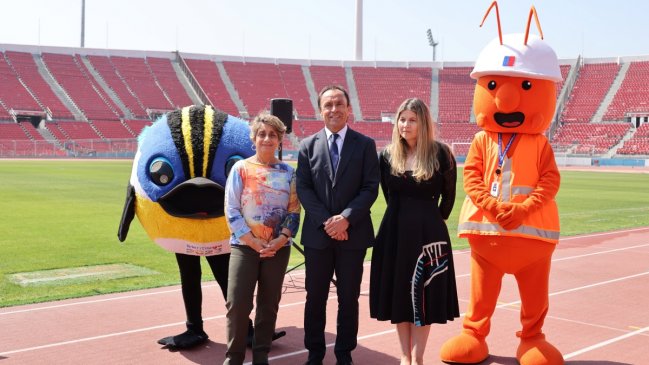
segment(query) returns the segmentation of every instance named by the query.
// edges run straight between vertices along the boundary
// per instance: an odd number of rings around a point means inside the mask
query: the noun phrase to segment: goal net
[[[456,157],[461,156],[466,156],[468,153],[471,143],[467,142],[455,142],[451,143],[451,148],[453,153]]]

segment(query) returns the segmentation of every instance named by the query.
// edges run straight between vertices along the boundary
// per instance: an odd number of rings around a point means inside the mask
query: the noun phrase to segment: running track
[[[187,351],[172,352],[161,348],[155,340],[184,331],[184,311],[178,286],[14,307],[0,308],[0,365],[27,364],[222,364],[225,350],[225,313],[224,302],[214,282],[204,284],[204,307],[205,329],[211,337],[206,345]],[[649,364],[649,227],[563,238],[554,253],[550,287],[550,309],[544,328],[547,338],[561,350],[568,364],[590,365]],[[295,271],[286,277],[285,293],[282,299],[277,327],[287,331],[287,336],[276,342],[270,354],[272,364],[302,364],[307,356],[302,344],[303,311],[304,307],[303,272]],[[398,364],[399,350],[393,325],[370,319],[368,313],[369,262],[362,286],[359,345],[353,356],[357,364]],[[514,279],[506,275],[488,341],[492,356],[483,364],[516,364],[515,353],[518,342],[514,334],[519,328],[519,299]],[[458,333],[462,323],[460,318],[445,325],[433,325],[425,357],[428,364],[438,364],[438,349],[446,339]],[[469,251],[454,251],[461,312],[466,309],[469,290]],[[333,344],[335,329],[335,291],[331,292],[328,310],[327,339],[329,346],[325,364],[334,364]]]

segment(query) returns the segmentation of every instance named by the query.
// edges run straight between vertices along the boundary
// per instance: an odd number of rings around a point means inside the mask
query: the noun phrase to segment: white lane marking
[[[34,308],[22,309],[10,311],[0,312],[0,316],[4,315],[45,310],[88,304],[92,304],[110,301],[136,298],[175,292],[179,292],[181,289],[173,289],[147,293],[133,294],[116,297],[88,300],[71,303],[52,305]],[[649,230],[646,226],[642,228],[638,228],[626,230],[609,232],[603,232],[580,236],[575,236],[563,238],[560,240],[570,240],[587,238],[611,235],[621,234],[640,231]],[[585,254],[553,259],[552,262],[562,261],[607,253],[648,246],[648,245],[638,245]],[[304,276],[304,270],[298,270],[288,275],[292,276]],[[454,254],[467,254],[471,252],[468,248],[460,251],[454,251]],[[457,278],[469,277],[470,273],[456,275]],[[218,284],[211,284],[203,285],[204,288],[212,287]],[[369,266],[371,262],[367,261],[364,266]]]
[[[184,322],[171,323],[119,332],[96,336],[83,338],[26,348],[0,352],[0,356],[3,356],[18,353],[32,351],[41,349],[61,346],[107,338],[123,335],[141,332],[185,324]],[[552,293],[548,295],[554,296],[607,284],[634,278],[649,274],[649,271],[641,273],[605,281]],[[394,332],[394,330],[390,330],[358,337],[364,339]],[[513,305],[520,304],[520,300],[501,304],[495,308],[501,308]],[[304,304],[304,301],[297,302],[281,305],[280,308],[284,308]],[[211,316],[203,319],[205,321],[225,318],[225,315]],[[333,295],[327,300],[332,300],[337,297]],[[327,345],[329,348],[335,344],[332,343]],[[369,291],[361,291],[361,294],[365,294]],[[460,313],[461,318],[466,313]],[[274,359],[269,357],[269,360]]]
[[[569,359],[590,351],[612,344],[623,340],[649,331],[649,327],[645,327],[632,332],[627,333],[596,344],[592,345],[571,353],[564,355],[564,359]]]
[[[564,257],[562,258],[553,259],[552,262],[555,262],[576,259],[591,256],[610,253],[620,251],[632,249],[645,247],[649,246],[649,244],[640,244],[642,245],[638,245],[626,247],[607,250],[590,253],[578,255]]]

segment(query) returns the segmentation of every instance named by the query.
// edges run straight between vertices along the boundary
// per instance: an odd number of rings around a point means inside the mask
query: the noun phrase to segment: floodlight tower
[[[85,37],[85,0],[81,0],[82,4],[81,9],[81,34],[80,47],[84,49]]]
[[[363,60],[362,51],[362,47],[363,26],[362,22],[363,16],[363,12],[362,8],[363,2],[362,0],[356,0],[356,15],[355,38],[355,60]]]
[[[431,29],[430,28],[427,30],[427,34],[429,45],[432,47],[433,51],[433,62],[437,61],[436,60],[436,48],[439,43],[440,42],[435,42],[434,38],[433,37]]]

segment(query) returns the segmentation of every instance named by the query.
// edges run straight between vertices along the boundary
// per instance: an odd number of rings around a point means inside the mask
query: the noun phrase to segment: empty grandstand
[[[159,115],[180,106],[199,103],[209,103],[233,115],[249,119],[260,111],[269,109],[271,98],[291,98],[294,106],[294,133],[284,140],[284,151],[295,151],[300,140],[322,128],[317,105],[317,92],[328,83],[340,84],[349,89],[353,116],[349,126],[375,138],[380,149],[391,139],[393,113],[404,98],[413,97],[429,100],[440,138],[453,147],[458,156],[464,155],[474,135],[479,129],[474,122],[471,111],[475,81],[468,77],[473,64],[464,62],[424,63],[348,61],[286,60],[161,52],[128,51],[10,45],[0,45],[0,76],[5,87],[0,91],[0,157],[55,157],[76,156],[131,157],[136,148],[136,136]],[[631,159],[649,159],[649,57],[561,60],[564,82],[557,84],[558,105],[550,137],[556,152],[565,156]]]

